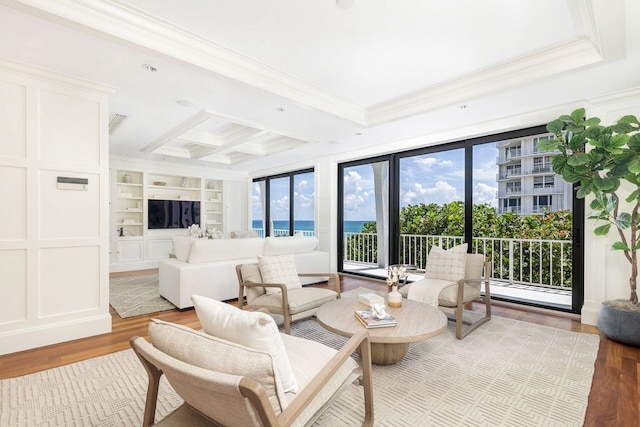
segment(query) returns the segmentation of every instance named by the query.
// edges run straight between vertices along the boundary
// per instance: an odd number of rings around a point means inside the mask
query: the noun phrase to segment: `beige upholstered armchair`
[[[445,251],[435,246],[430,253],[425,272],[425,278],[414,282],[404,287],[400,292],[409,299],[424,302],[436,306],[444,312],[448,317],[456,322],[456,338],[461,339],[478,327],[491,319],[491,308],[490,287],[491,263],[486,261],[483,254],[466,254],[467,245],[464,244]],[[464,309],[465,305],[479,299],[485,303],[485,314],[472,312]],[[484,297],[481,292],[484,283]]]
[[[298,387],[297,393],[283,392],[281,382],[275,378],[275,363],[272,354],[240,345],[181,325],[152,320],[148,329],[152,344],[140,337],[133,337],[129,342],[148,373],[149,381],[144,414],[143,426],[160,425],[202,426],[209,425],[240,426],[269,426],[310,425],[324,411],[346,386],[357,380],[363,386],[364,400],[364,425],[371,426],[374,419],[370,343],[367,331],[355,335],[338,351],[313,341],[281,334]],[[164,374],[180,398],[184,399],[184,404],[154,425],[160,378]],[[361,353],[362,376],[356,372],[358,364],[349,356],[356,350]]]
[[[318,288],[310,286],[302,287],[299,280],[294,287],[287,283],[287,277],[279,278],[277,272],[269,277],[265,277],[268,272],[262,263],[237,265],[236,269],[239,286],[239,300],[238,307],[243,308],[242,302],[246,293],[246,306],[255,309],[265,309],[272,313],[283,315],[284,319],[284,330],[286,334],[290,334],[290,323],[294,321],[313,316],[321,305],[340,297],[340,277],[334,273],[297,274],[294,267],[289,268],[288,276],[328,278],[329,287],[333,285],[333,289]],[[281,258],[279,257],[265,257],[260,259],[261,263],[265,258]]]

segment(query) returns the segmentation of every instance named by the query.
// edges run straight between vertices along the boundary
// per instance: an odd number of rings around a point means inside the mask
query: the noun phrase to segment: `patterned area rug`
[[[160,296],[158,285],[158,274],[145,275],[117,278],[110,279],[110,304],[120,316],[121,318],[125,318],[145,314],[174,309],[174,305]]]
[[[427,341],[411,344],[408,354],[397,365],[373,367],[376,426],[582,426],[599,343],[598,335],[575,333],[513,320],[495,317],[463,340],[456,340],[452,321],[447,331]],[[65,425],[128,426],[141,424],[146,386],[146,374],[131,349],[18,378],[0,381],[0,425]],[[339,426],[360,425],[363,418],[362,389],[354,385],[348,388],[316,422],[316,426]],[[345,339],[326,331],[312,319],[292,324],[292,333],[336,347],[344,343]],[[165,382],[161,388],[157,413],[158,420],[182,402]]]

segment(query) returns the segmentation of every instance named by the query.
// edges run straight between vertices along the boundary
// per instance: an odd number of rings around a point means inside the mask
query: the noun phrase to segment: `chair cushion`
[[[258,256],[258,263],[261,275],[264,283],[275,284],[285,284],[288,290],[302,287],[296,268],[295,259],[293,254],[288,255],[270,256]],[[265,289],[268,294],[280,293],[282,291],[278,288],[268,287]]]
[[[453,307],[457,306],[457,298],[458,286],[457,283],[441,290],[438,296],[438,305],[448,307]],[[481,293],[481,283],[465,284],[463,291],[463,302],[466,303],[474,300],[480,297]]]
[[[298,388],[277,326],[273,318],[264,313],[244,311],[226,303],[193,294],[192,298],[198,317],[205,332],[214,336],[224,339],[258,350],[264,351],[272,355],[274,360],[276,377],[280,380],[285,392],[297,392]]]
[[[289,355],[293,371],[299,386],[303,390],[323,370],[332,357],[337,354],[337,350],[311,340],[289,335],[283,335],[283,341]],[[313,421],[312,417],[336,392],[347,381],[351,381],[357,377],[357,373],[353,371],[358,368],[358,364],[351,358],[348,358],[314,398],[312,402],[304,409],[299,418],[296,419],[293,425],[307,425],[308,421]],[[298,396],[287,394],[289,405],[293,402]]]
[[[425,270],[425,278],[430,279],[448,280],[455,282],[465,277],[465,272],[467,256],[467,243],[453,247],[447,251],[437,246],[432,247],[427,262]]]
[[[301,288],[287,291],[289,306],[289,311],[290,315],[294,315],[303,312],[319,307],[324,304],[337,298],[338,294],[334,291],[327,289],[311,287]],[[277,294],[264,294],[255,298],[251,303],[253,305],[267,307],[271,313],[275,313],[282,314],[282,297],[280,293]]]
[[[278,413],[287,406],[287,398],[275,372],[273,357],[266,352],[243,346],[236,343],[218,338],[182,325],[170,323],[155,319],[151,319],[149,323],[149,336],[154,347],[166,354],[185,363],[205,369],[232,375],[244,376],[258,382],[264,387],[272,407]]]

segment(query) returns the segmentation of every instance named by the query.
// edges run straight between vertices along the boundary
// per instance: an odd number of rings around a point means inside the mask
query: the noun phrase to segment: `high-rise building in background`
[[[498,155],[496,160],[499,170],[496,180],[498,184],[498,210],[500,214],[511,212],[519,214],[542,214],[560,210],[571,209],[572,199],[572,185],[567,183],[552,171],[551,157],[556,153],[552,152],[538,152],[538,142],[551,138],[551,133],[520,138],[497,142]]]

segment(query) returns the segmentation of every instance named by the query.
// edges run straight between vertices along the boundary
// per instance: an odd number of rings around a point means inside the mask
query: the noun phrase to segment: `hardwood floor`
[[[15,377],[130,348],[127,340],[134,335],[147,336],[147,325],[150,318],[157,318],[167,321],[183,324],[193,328],[201,328],[195,310],[174,310],[122,319],[111,309],[113,326],[111,333],[6,355],[0,357],[0,379]],[[640,400],[639,396],[640,380],[640,349],[616,343],[600,335],[601,340],[584,426],[640,426]],[[537,312],[523,308],[493,303],[493,315],[578,332],[599,334],[596,327],[581,324],[577,318],[553,313]],[[341,286],[343,291],[355,289],[361,286],[376,290],[386,290],[385,282],[350,276],[342,276]],[[471,308],[483,310],[482,303],[475,303]]]

